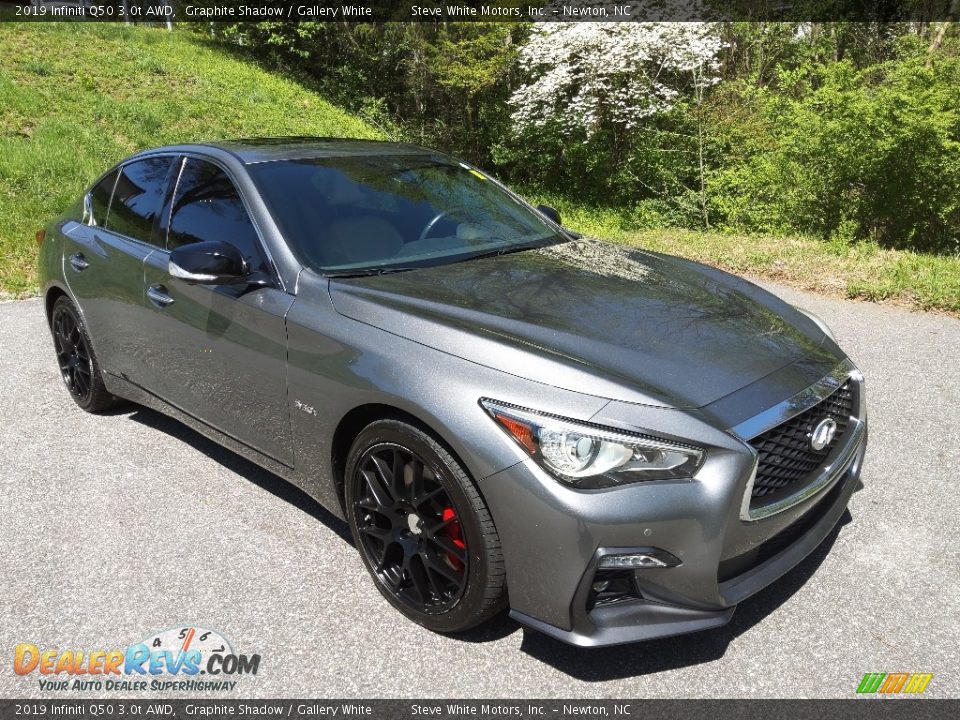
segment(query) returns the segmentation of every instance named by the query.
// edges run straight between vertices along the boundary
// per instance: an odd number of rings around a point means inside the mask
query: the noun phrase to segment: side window
[[[171,250],[189,243],[214,240],[227,242],[238,248],[248,263],[251,271],[267,272],[268,266],[260,244],[259,237],[236,188],[228,176],[219,167],[204,161],[188,158],[180,176],[172,206],[168,232],[167,247]]]
[[[122,168],[115,187],[106,227],[110,230],[132,238],[156,245],[162,245],[162,239],[153,237],[153,226],[162,206],[167,175],[172,161],[172,157],[157,157],[136,161],[128,164]]]
[[[87,221],[92,225],[98,225],[102,228],[107,222],[107,213],[110,209],[110,196],[113,195],[113,187],[117,181],[117,175],[120,171],[118,169],[111,172],[99,182],[94,187],[90,192],[90,210],[94,216]]]

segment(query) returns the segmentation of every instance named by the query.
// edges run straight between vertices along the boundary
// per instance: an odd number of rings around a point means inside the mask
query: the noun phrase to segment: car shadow
[[[524,627],[520,649],[531,656],[577,679],[594,682],[655,673],[708,662],[722,657],[731,641],[760,622],[785,602],[809,580],[829,553],[841,530],[852,519],[848,509],[831,532],[807,558],[772,585],[739,605],[730,623],[722,628],[636,644],[602,648],[580,648],[567,645]],[[127,414],[129,419],[180,440],[240,476],[323,524],[345,542],[354,545],[348,525],[294,485],[213,441],[177,420],[143,406],[127,407],[109,414]],[[448,636],[454,640],[470,643],[485,643],[500,640],[518,631],[522,627],[504,611],[477,628]]]
[[[234,473],[285,502],[323,524],[342,540],[353,548],[354,544],[348,524],[334,515],[306,493],[284,479],[211,440],[197,431],[173,418],[143,406],[125,405],[104,413],[111,415],[126,415],[128,419],[177,439],[195,449]],[[450,637],[460,641],[481,643],[496,641],[518,631],[520,626],[504,611],[479,627]]]
[[[700,664],[721,658],[733,640],[756,625],[782,605],[807,583],[829,553],[843,527],[853,519],[847,509],[837,524],[820,545],[798,565],[770,586],[739,604],[730,623],[721,628],[635,644],[601,648],[579,648],[568,645],[526,628],[520,650],[580,681],[598,682],[656,673]]]
[[[129,407],[115,414],[128,413],[128,419],[164,433],[181,441],[260,488],[268,492],[325,525],[345,542],[353,545],[350,529],[346,522],[335,516],[314,499],[291,483],[222,446],[177,420],[146,407],[137,406],[131,411]]]

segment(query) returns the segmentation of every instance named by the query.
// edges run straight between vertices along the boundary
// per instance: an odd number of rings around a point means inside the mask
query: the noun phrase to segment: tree
[[[716,58],[723,44],[712,23],[641,23],[581,22],[577,23],[546,23],[537,25],[519,55],[520,66],[530,75],[528,82],[515,91],[510,99],[514,121],[520,126],[542,126],[554,121],[567,131],[583,130],[589,136],[605,124],[626,131],[635,127],[645,118],[670,109],[680,94],[680,87],[692,79],[695,83],[710,84],[716,81],[719,67]]]
[[[504,146],[499,156],[536,182],[589,188],[597,200],[636,204],[647,199],[657,205],[656,214],[682,214],[682,221],[709,226],[706,192],[708,165],[703,109],[706,93],[719,79],[718,55],[724,44],[714,23],[645,23],[578,22],[537,24],[519,54],[519,64],[527,79],[510,97],[512,117],[520,136]]]

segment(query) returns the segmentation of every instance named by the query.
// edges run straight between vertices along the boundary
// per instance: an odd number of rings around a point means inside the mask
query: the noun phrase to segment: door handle
[[[78,252],[70,256],[69,261],[73,269],[78,272],[82,271],[89,267],[89,263],[85,259],[82,253]]]
[[[166,288],[162,285],[153,285],[148,287],[146,293],[148,298],[157,306],[163,308],[173,303],[174,299],[167,294]]]

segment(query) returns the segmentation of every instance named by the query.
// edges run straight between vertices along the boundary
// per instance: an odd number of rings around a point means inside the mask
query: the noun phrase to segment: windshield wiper
[[[549,246],[568,241],[561,234],[550,238],[508,245],[492,250],[450,259],[450,262],[461,262],[480,258],[500,256],[512,253]],[[321,272],[325,276],[331,278],[344,278],[374,276],[390,274],[432,267],[434,265],[425,265],[423,266],[391,266],[325,271]]]
[[[462,260],[470,260],[501,256],[512,253],[517,252],[545,247],[565,241],[561,236],[556,236],[555,238],[547,240],[543,239],[501,247],[494,250],[487,251],[467,256]]]
[[[322,271],[324,276],[332,278],[342,278],[372,276],[390,274],[419,269],[418,267],[391,267],[378,267],[357,269],[353,269],[338,271]]]

